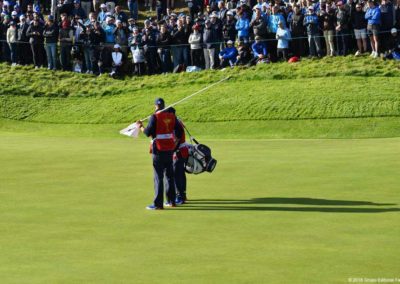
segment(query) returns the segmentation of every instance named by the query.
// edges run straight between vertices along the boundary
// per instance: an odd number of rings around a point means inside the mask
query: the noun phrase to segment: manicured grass
[[[400,234],[399,162],[400,138],[376,139],[309,139],[314,138],[363,138],[400,136],[400,98],[397,91],[400,72],[395,62],[348,57],[318,60],[307,60],[295,65],[283,63],[253,68],[113,80],[63,72],[55,73],[18,66],[11,73],[8,66],[0,65],[0,233],[0,278],[3,283],[347,283],[349,278],[398,278]],[[179,208],[153,212],[144,209],[151,201],[153,193],[151,159],[148,153],[148,138],[130,139],[117,134],[128,123],[146,116],[153,111],[152,103],[157,95],[173,102],[227,76],[232,76],[229,81],[176,108],[195,137],[211,147],[218,164],[214,173],[188,177],[189,203]],[[309,138],[288,140],[276,138]]]
[[[155,212],[146,211],[144,207],[152,201],[151,159],[147,152],[148,141],[101,137],[49,137],[61,128],[47,124],[48,132],[34,135],[0,130],[0,185],[1,207],[0,229],[1,233],[0,278],[2,283],[283,283],[347,283],[348,277],[391,278],[398,277],[400,234],[399,161],[400,139],[330,140],[204,140],[212,149],[218,165],[214,173],[189,177],[188,190],[190,202],[179,208]]]

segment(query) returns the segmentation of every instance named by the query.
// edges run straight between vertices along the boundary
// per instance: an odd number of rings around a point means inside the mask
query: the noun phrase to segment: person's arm
[[[151,137],[155,137],[156,122],[155,117],[156,116],[152,115],[149,120],[147,127],[144,127],[142,121],[137,121],[137,123],[139,126],[141,131],[148,137],[153,136]]]

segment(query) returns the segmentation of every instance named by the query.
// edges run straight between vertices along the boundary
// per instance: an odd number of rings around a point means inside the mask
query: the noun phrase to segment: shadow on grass
[[[319,199],[309,198],[294,198],[272,197],[266,198],[256,198],[248,200],[222,199],[200,199],[190,200],[189,203],[179,208],[182,210],[220,210],[231,211],[235,210],[256,211],[277,211],[300,212],[316,212],[339,213],[373,213],[396,212],[400,212],[400,208],[389,208],[391,207],[382,208],[382,206],[393,206],[398,204],[390,203],[377,203],[366,201],[338,200]],[[277,205],[275,204],[296,205],[314,205],[311,207],[294,207],[290,206],[286,207],[278,206],[259,206],[262,205]],[[377,208],[353,207],[355,206],[378,206]]]

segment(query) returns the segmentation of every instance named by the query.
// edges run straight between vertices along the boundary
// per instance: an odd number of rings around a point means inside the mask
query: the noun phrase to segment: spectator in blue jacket
[[[311,5],[308,9],[308,13],[307,14],[304,18],[303,25],[306,26],[307,30],[308,40],[309,43],[310,57],[315,56],[321,56],[321,47],[318,28],[319,28],[318,16],[315,14],[314,9]]]
[[[107,16],[105,26],[104,24],[103,29],[105,33],[105,43],[107,43],[113,45],[114,45],[115,41],[115,35],[116,25],[114,24],[114,20],[112,17],[108,17]]]
[[[239,41],[244,41],[242,42],[247,43],[249,40],[249,20],[246,18],[244,13],[240,11],[238,14],[239,19],[238,20],[236,23],[236,29],[238,32],[238,37]]]
[[[369,7],[365,15],[365,19],[368,21],[367,30],[370,38],[372,51],[371,56],[372,57],[377,58],[378,56],[379,40],[379,33],[381,21],[381,13],[380,9],[375,3],[373,0],[368,0],[368,5]]]
[[[279,25],[279,22],[283,22],[284,26],[286,26],[286,22],[284,17],[280,12],[280,10],[278,6],[274,6],[272,9],[272,13],[268,18],[268,27],[271,33],[272,32],[275,35]]]
[[[262,39],[260,36],[256,36],[255,38],[255,42],[252,44],[253,58],[250,62],[249,65],[252,65],[260,63],[268,63],[269,61],[268,56],[267,45],[265,41],[262,41]]]
[[[270,41],[269,42],[269,49],[271,60],[274,61],[276,60],[277,48],[276,32],[277,32],[279,22],[283,22],[283,23],[286,28],[286,22],[284,16],[282,15],[280,6],[276,5],[272,7],[272,14],[269,16],[268,21],[268,27],[269,33],[270,33],[268,37]]]
[[[227,47],[219,53],[220,63],[221,68],[226,68],[224,67],[230,66],[232,67],[236,63],[238,52],[236,48],[233,44],[233,41],[229,40],[227,42]]]

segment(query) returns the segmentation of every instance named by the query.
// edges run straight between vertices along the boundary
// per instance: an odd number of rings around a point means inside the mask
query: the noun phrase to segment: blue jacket
[[[310,34],[317,34],[318,32],[318,16],[314,13],[312,14],[307,14],[304,18],[303,25],[307,27],[307,33]]]
[[[265,42],[258,42],[260,43],[254,42],[252,45],[252,49],[254,56],[255,57],[257,57],[261,54],[265,56],[267,56],[268,55],[267,46]]]
[[[236,62],[236,58],[238,54],[238,52],[236,48],[232,46],[233,47],[227,47],[219,53],[219,56],[221,56],[225,59],[227,59],[231,61]]]
[[[278,24],[281,20],[284,24],[284,26],[286,26],[286,22],[284,16],[280,14],[275,14],[277,15],[270,15],[268,19],[268,27],[270,32],[275,33],[277,33],[276,32],[278,28]]]
[[[238,37],[248,37],[249,35],[249,20],[246,18],[242,16],[236,23],[236,29],[238,32]]]
[[[374,7],[376,8],[369,8],[366,13],[365,15],[365,19],[368,20],[368,25],[380,25],[381,23],[381,12],[379,7]]]
[[[114,34],[116,27],[113,23],[112,25],[105,25],[103,28],[103,29],[105,33],[105,42],[108,43],[115,43],[115,34]]]

